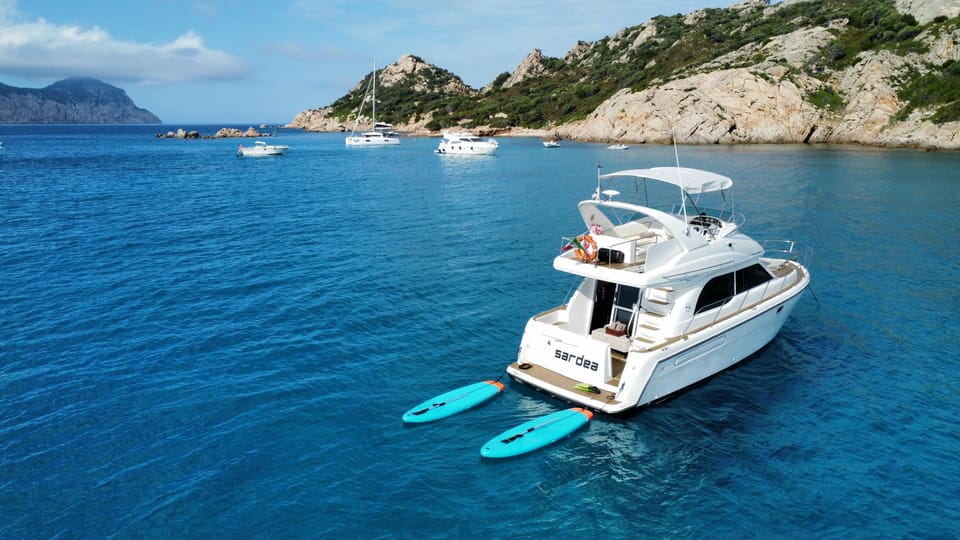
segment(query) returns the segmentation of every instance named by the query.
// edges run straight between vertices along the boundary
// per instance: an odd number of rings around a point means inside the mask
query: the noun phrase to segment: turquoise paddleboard
[[[589,422],[593,415],[591,411],[581,408],[570,408],[537,418],[507,430],[488,441],[481,449],[481,456],[488,458],[503,458],[515,456],[532,451],[552,443],[568,435]]]
[[[439,395],[425,401],[410,409],[403,415],[402,420],[407,423],[421,423],[434,421],[444,418],[473,407],[503,391],[504,385],[497,381],[488,380],[461,387]]]

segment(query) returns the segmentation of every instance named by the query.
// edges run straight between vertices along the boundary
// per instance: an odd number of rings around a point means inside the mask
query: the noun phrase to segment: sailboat
[[[350,136],[346,137],[345,142],[347,146],[372,146],[395,145],[400,144],[400,140],[395,135],[390,124],[376,121],[376,73],[377,75],[376,63],[374,63],[373,74],[358,111],[354,128]],[[366,102],[368,93],[372,94],[372,114],[373,130],[357,134],[357,130],[361,116],[363,105]]]

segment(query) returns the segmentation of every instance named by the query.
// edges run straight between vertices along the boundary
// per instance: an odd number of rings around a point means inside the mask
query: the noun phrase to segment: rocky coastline
[[[913,38],[925,47],[901,55],[884,49],[861,52],[848,66],[837,70],[814,70],[837,33],[851,22],[840,17],[762,41],[753,42],[671,79],[638,91],[624,88],[610,96],[583,119],[536,129],[482,125],[469,129],[477,135],[557,137],[576,141],[639,144],[849,144],[868,146],[960,150],[960,121],[934,122],[932,110],[920,108],[911,111],[899,92],[904,82],[935,67],[960,63],[960,29],[955,25],[946,31],[932,27]],[[595,62],[608,43],[629,43],[635,49],[658,37],[657,24],[652,20],[637,28],[623,29],[603,44],[578,42],[563,59],[568,64]],[[960,6],[935,0],[896,0],[897,11],[923,24],[960,16]],[[330,107],[303,110],[286,127],[322,132],[350,131],[344,119],[334,117]],[[502,88],[542,76],[548,59],[534,49],[502,84]],[[440,136],[432,112],[406,123],[394,122],[395,129],[413,136]],[[806,0],[784,0],[772,6],[767,0],[749,0],[726,9],[762,11],[764,17],[775,17],[777,10]],[[686,24],[694,25],[707,14],[705,9],[686,14]],[[835,96],[837,100],[824,104],[810,98],[816,96]],[[396,63],[401,66],[411,62],[409,54]],[[413,66],[403,71],[414,72],[424,67]]]
[[[188,131],[180,128],[175,131],[171,130],[165,133],[157,133],[155,138],[162,139],[211,139],[234,138],[261,138],[274,136],[271,132],[261,132],[250,126],[246,131],[235,128],[222,128],[212,135],[201,135],[198,131],[194,130]]]

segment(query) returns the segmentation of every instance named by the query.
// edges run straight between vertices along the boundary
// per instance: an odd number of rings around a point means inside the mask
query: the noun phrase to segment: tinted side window
[[[730,273],[710,279],[701,292],[697,302],[696,313],[717,307],[734,295],[734,273]]]
[[[736,292],[742,292],[762,284],[770,280],[772,276],[759,264],[755,264],[751,266],[737,271],[736,274]]]

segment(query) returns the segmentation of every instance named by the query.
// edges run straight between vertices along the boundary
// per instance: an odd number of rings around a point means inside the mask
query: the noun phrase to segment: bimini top
[[[696,194],[714,192],[728,189],[732,187],[733,183],[732,179],[718,174],[703,170],[683,167],[656,167],[654,168],[624,170],[602,175],[599,179],[610,179],[616,177],[634,177],[652,179],[676,185],[689,194]]]

